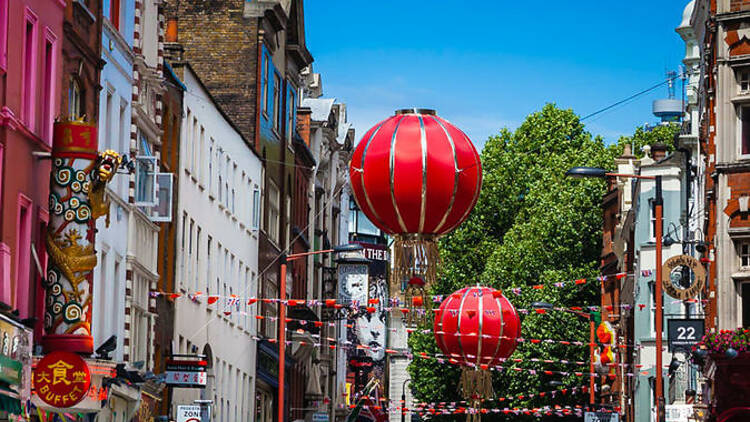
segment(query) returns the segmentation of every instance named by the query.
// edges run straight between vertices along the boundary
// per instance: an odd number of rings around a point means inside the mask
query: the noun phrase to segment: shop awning
[[[11,414],[20,415],[22,411],[21,403],[17,393],[2,383],[0,383],[0,410]]]

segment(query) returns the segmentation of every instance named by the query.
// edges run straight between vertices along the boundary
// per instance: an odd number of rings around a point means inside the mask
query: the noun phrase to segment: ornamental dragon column
[[[46,243],[49,259],[46,279],[44,285],[46,291],[45,332],[42,342],[44,352],[63,351],[84,354],[93,354],[93,338],[91,334],[91,323],[93,270],[97,263],[95,248],[96,218],[109,213],[109,201],[105,199],[105,185],[112,179],[121,163],[121,157],[113,151],[98,152],[96,126],[82,121],[67,122],[56,122],[54,126],[52,157],[53,163],[50,181],[49,220]]]

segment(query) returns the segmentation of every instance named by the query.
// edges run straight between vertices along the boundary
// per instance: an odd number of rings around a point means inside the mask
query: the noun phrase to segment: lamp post
[[[405,387],[407,383],[411,381],[411,379],[407,377],[402,384],[402,393],[401,400],[402,404],[401,409],[401,422],[405,422],[406,410],[405,412],[406,402]]]
[[[655,276],[655,297],[656,365],[656,373],[655,392],[657,405],[656,412],[656,421],[661,422],[664,415],[663,376],[662,372],[663,362],[662,350],[663,344],[663,317],[662,278],[663,206],[662,179],[661,175],[647,176],[628,174],[611,173],[601,168],[583,167],[575,167],[566,172],[567,176],[578,178],[597,178],[620,177],[651,180],[655,181],[655,193],[654,204],[655,226],[654,230],[655,244],[655,259],[656,263]]]
[[[284,403],[285,364],[286,334],[286,280],[287,266],[288,262],[306,257],[312,255],[328,253],[337,253],[362,250],[362,246],[358,244],[346,244],[329,249],[292,254],[283,254],[280,258],[280,273],[279,316],[278,322],[279,334],[278,338],[279,350],[278,384],[278,417],[277,422],[284,422],[284,412],[285,408]]]
[[[563,310],[566,312],[572,313],[589,320],[590,332],[590,339],[589,343],[590,353],[590,362],[589,403],[592,407],[595,403],[595,393],[594,389],[595,385],[594,353],[595,343],[595,322],[590,313],[565,309]],[[536,309],[553,309],[553,305],[545,302],[532,302],[531,306]]]

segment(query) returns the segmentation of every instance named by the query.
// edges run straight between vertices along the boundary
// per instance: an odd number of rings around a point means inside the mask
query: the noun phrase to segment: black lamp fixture
[[[531,303],[531,307],[535,309],[553,309],[554,307],[552,304],[545,302],[540,301],[536,301]]]
[[[578,178],[606,178],[608,173],[605,169],[592,167],[574,167],[566,171],[565,175],[569,177]]]

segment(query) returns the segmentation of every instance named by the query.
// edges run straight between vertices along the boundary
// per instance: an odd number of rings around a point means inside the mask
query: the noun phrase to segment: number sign
[[[704,335],[705,327],[705,323],[703,319],[668,319],[668,339],[669,351],[676,351],[680,350],[689,351],[691,347],[699,342]]]

